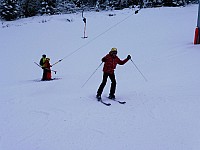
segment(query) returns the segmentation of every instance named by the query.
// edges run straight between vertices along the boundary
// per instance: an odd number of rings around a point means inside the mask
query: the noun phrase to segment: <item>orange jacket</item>
[[[51,71],[51,68],[49,67],[52,67],[49,62],[48,60],[45,60],[43,67],[50,71]]]

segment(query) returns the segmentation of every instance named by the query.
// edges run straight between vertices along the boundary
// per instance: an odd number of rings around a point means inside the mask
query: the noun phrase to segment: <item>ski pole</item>
[[[64,59],[60,59],[60,60],[56,62],[52,65],[50,66],[53,66],[62,61]]]
[[[101,63],[95,70],[87,80],[82,86],[82,89],[90,79],[92,77],[102,64],[104,62],[101,62]]]
[[[84,24],[84,34],[83,38],[87,38],[86,33],[86,19],[83,15],[84,9],[82,12],[82,16]]]
[[[131,61],[138,71],[139,73],[140,71],[140,73],[147,83],[148,80],[146,78],[136,65],[133,61],[134,60],[130,59]]]
[[[47,70],[54,72],[56,74],[57,71],[46,68],[42,68],[43,67],[38,64],[39,63],[34,62],[35,64],[41,68]]]
[[[84,20],[85,23],[84,28],[84,37],[82,38],[87,38],[86,35],[86,18],[84,18],[85,22]]]

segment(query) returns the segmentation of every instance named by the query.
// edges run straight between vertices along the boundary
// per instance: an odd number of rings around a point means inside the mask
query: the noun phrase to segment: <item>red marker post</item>
[[[198,14],[197,25],[197,26],[195,30],[194,43],[195,44],[200,44],[200,38],[199,34],[200,26],[200,0],[199,2]]]

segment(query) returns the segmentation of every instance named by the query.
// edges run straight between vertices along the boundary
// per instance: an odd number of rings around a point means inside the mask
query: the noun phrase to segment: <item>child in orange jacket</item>
[[[51,68],[49,68],[53,66],[51,66],[49,60],[50,62],[50,58],[46,58],[46,59],[43,66],[44,70],[44,74],[42,80],[44,81],[48,80],[52,80],[51,77]]]

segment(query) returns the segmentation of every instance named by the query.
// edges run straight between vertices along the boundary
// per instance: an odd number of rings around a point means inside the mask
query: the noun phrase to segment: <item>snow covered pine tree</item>
[[[18,12],[19,8],[19,5],[17,4],[17,0],[3,0],[2,5],[1,3],[1,7],[0,11],[1,10],[0,14],[2,19],[6,19],[4,20],[9,21],[17,19],[17,18],[19,15],[19,10]]]
[[[41,7],[41,14],[43,15],[44,14],[51,15],[55,14],[55,2],[52,0],[42,0],[41,5],[42,9]]]

